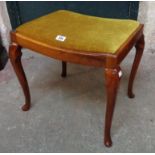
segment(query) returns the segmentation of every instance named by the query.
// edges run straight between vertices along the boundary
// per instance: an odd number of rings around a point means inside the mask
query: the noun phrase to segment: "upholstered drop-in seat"
[[[110,53],[114,54],[129,37],[138,27],[140,25],[137,21],[131,20],[123,20],[103,18],[90,16],[72,12],[70,11],[61,10],[44,16],[22,25],[17,28],[16,31],[18,33],[33,40],[50,45],[61,48],[87,52],[101,52]],[[57,40],[58,35],[62,36],[64,40]]]

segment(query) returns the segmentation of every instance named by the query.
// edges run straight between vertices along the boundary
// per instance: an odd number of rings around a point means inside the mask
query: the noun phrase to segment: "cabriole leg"
[[[104,142],[105,146],[109,147],[112,146],[111,134],[110,133],[112,121],[112,119],[114,111],[116,99],[118,87],[120,82],[120,79],[122,75],[122,71],[121,71],[120,67],[118,67],[114,69],[105,69],[106,86],[107,96],[106,114],[105,119],[105,127],[104,138]]]
[[[30,94],[27,80],[22,66],[21,59],[22,54],[21,51],[21,47],[14,43],[13,42],[10,46],[9,50],[9,54],[10,60],[14,69],[15,72],[17,76],[23,90],[25,97],[25,103],[22,107],[23,112],[24,111],[28,111],[30,107],[31,103]]]
[[[130,75],[128,87],[128,97],[130,98],[134,98],[135,96],[133,92],[133,85],[134,81],[137,71],[139,64],[140,63],[144,48],[144,35],[142,35],[142,36],[138,42],[137,42],[135,46],[136,48],[136,53],[132,68]]]

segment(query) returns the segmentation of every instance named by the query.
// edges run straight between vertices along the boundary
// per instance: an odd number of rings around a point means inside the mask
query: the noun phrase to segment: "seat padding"
[[[133,20],[117,19],[104,18],[85,15],[69,11],[63,10],[59,10],[26,23],[20,26],[16,30],[16,32],[26,37],[31,39],[48,45],[49,46],[56,47],[73,50],[87,52],[101,52],[110,53],[114,54],[120,47],[138,27],[140,25],[139,22]]]

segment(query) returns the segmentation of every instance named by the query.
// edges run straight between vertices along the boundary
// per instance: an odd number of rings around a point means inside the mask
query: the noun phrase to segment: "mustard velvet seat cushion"
[[[41,42],[51,46],[80,51],[87,52],[103,52],[110,53],[114,54],[120,47],[138,27],[139,23],[133,20],[124,20],[104,18],[90,16],[72,12],[64,10],[61,10],[54,12],[39,18],[26,23],[20,26],[15,31],[20,34],[33,40]],[[59,35],[63,36],[62,38],[57,36]],[[58,40],[55,38],[58,37]]]

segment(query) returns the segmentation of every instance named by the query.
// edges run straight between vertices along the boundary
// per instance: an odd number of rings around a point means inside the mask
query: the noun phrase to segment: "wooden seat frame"
[[[23,47],[35,51],[42,54],[62,61],[62,77],[66,77],[66,63],[69,62],[79,64],[99,67],[103,67],[106,81],[107,101],[106,108],[105,123],[104,138],[104,142],[105,146],[110,147],[112,144],[111,135],[110,135],[112,120],[116,99],[117,92],[121,77],[120,73],[121,73],[120,63],[121,63],[123,59],[127,56],[132,47],[136,46],[136,53],[131,72],[129,80],[128,89],[128,96],[131,98],[135,98],[132,90],[135,77],[141,58],[143,53],[144,45],[143,25],[141,24],[129,37],[127,41],[119,48],[115,54],[103,53],[99,53],[79,51],[68,50],[57,47],[53,47],[26,37],[16,32],[11,32],[11,44],[9,50],[9,56],[14,69],[23,90],[25,97],[25,103],[22,108],[23,111],[28,111],[31,105],[31,100],[28,83],[21,63],[21,58],[22,54],[21,50]]]

